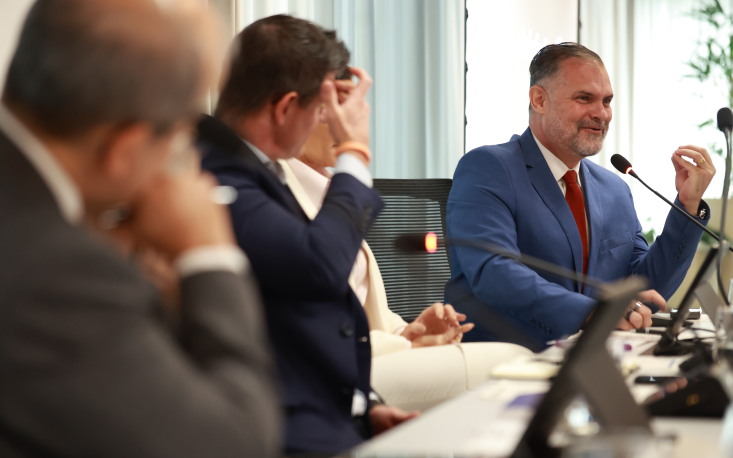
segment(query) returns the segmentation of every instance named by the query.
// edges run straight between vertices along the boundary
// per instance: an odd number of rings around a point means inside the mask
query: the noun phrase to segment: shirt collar
[[[552,173],[554,178],[564,192],[565,186],[564,179],[562,179],[566,172],[570,170],[574,170],[580,178],[580,161],[574,168],[570,169],[556,156],[539,141],[536,136],[532,133],[533,137],[539,148]],[[582,187],[581,179],[578,179],[578,184]]]
[[[270,171],[274,173],[282,184],[285,185],[287,184],[287,180],[284,172],[280,163],[272,161],[267,155],[254,145],[247,141],[243,139],[242,140],[252,151],[255,155]]]
[[[0,128],[30,162],[37,171],[50,190],[60,209],[63,216],[69,223],[76,224],[81,222],[83,215],[83,203],[80,192],[72,180],[63,168],[38,138],[34,136],[10,110],[0,102]]]

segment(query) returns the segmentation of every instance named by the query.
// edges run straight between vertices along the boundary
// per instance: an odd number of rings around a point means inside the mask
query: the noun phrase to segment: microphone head
[[[625,158],[619,154],[614,154],[611,158],[611,162],[614,167],[620,172],[624,174],[628,174],[637,177],[633,170],[631,163]]]
[[[717,111],[717,123],[719,130],[725,133],[730,133],[733,128],[733,113],[730,108],[724,107]]]

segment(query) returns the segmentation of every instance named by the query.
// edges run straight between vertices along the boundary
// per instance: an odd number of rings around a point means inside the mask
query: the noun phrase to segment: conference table
[[[563,348],[551,347],[547,351],[523,360],[510,362],[504,367],[498,366],[490,379],[474,389],[423,412],[420,416],[394,428],[364,443],[350,452],[350,456],[357,458],[380,457],[478,457],[507,456],[512,453],[533,413],[536,402],[530,401],[542,395],[550,386],[547,369],[562,360]],[[579,398],[566,408],[563,424],[558,427],[563,433],[568,445],[565,456],[614,456],[591,454],[600,447],[631,447],[633,453],[622,456],[665,457],[712,457],[733,456],[733,412],[730,408],[723,418],[655,417],[651,419],[652,433],[635,431],[609,432],[598,429],[598,425],[590,421],[586,405]],[[651,356],[649,350],[658,339],[657,335],[614,331],[608,340],[607,347],[616,360],[636,401],[640,403],[660,388],[655,385],[638,385],[633,381],[639,374],[656,376],[679,375],[679,365],[687,356]],[[712,327],[708,318],[704,315],[695,327]]]

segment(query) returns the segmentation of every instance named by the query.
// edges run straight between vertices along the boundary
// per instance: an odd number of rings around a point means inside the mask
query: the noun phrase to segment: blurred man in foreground
[[[38,0],[31,8],[10,66],[0,108],[0,255],[5,263],[0,269],[0,456],[216,457],[275,456],[279,450],[279,417],[273,383],[271,361],[262,324],[259,295],[246,258],[235,245],[226,210],[211,202],[212,179],[180,164],[189,147],[193,121],[212,77],[221,44],[215,32],[218,26],[197,1],[155,2],[147,0]],[[97,224],[111,215],[124,216],[115,220],[133,244],[155,251],[173,262],[181,278],[180,307],[165,318],[159,293],[121,252],[98,235]]]

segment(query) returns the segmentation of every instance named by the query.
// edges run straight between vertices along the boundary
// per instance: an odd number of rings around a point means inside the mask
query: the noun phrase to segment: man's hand
[[[660,309],[658,310],[664,313],[668,311],[666,300],[656,290],[650,289],[651,290],[646,290],[639,293],[637,300],[645,304],[652,304]]]
[[[418,411],[408,412],[398,408],[382,404],[376,404],[370,409],[369,413],[373,434],[376,435],[381,433],[405,421],[416,417],[420,414]]]
[[[648,307],[642,304],[642,302],[657,305],[661,311],[667,311],[667,307],[666,302],[662,296],[654,290],[647,290],[640,293],[637,299],[630,303],[626,313],[617,326],[618,329],[626,331],[636,329],[644,329],[650,327],[652,323],[651,317],[652,313]]]
[[[349,82],[341,82],[328,79],[323,82],[321,89],[321,97],[325,104],[326,111],[325,116],[332,136],[337,145],[351,140],[369,146],[369,118],[370,108],[366,96],[372,84],[371,77],[364,70],[354,67],[350,67],[351,73],[358,77],[358,83],[352,89]],[[341,100],[338,99],[341,93]]]
[[[716,171],[712,163],[710,155],[705,148],[691,145],[686,145],[679,148],[672,154],[672,160],[676,173],[675,185],[681,202],[686,210],[692,215],[696,215],[703,194],[710,183]],[[690,162],[684,158],[690,158],[694,163]]]
[[[433,346],[460,342],[464,333],[469,331],[474,328],[474,323],[468,323],[460,324],[467,319],[465,314],[457,313],[451,305],[447,305],[437,302],[431,306],[423,310],[419,316],[403,330],[402,336],[411,341],[414,347]]]

